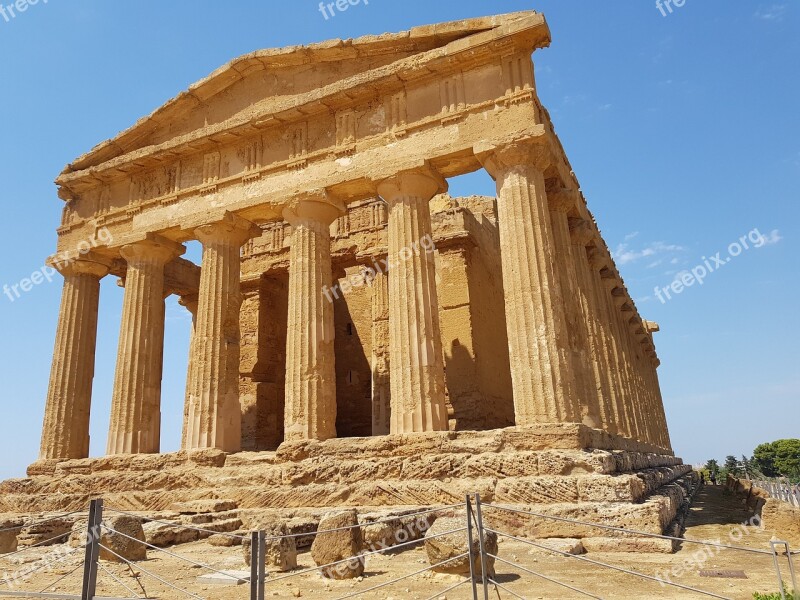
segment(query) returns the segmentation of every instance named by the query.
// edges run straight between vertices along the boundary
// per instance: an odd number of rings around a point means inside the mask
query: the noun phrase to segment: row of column
[[[478,155],[497,183],[500,242],[516,424],[579,422],[669,448],[650,337],[630,305],[589,224],[569,216],[578,192],[567,190],[546,191],[544,174],[549,158],[547,148],[534,144],[513,144]],[[393,266],[377,285],[376,321],[388,321],[388,350],[375,357],[376,389],[391,398],[388,432],[395,434],[448,429],[434,254],[407,251],[432,234],[429,201],[448,186],[438,173],[427,167],[401,173],[379,184],[378,191],[388,205],[388,260]],[[183,437],[184,448],[217,448],[233,453],[241,448],[241,411],[239,401],[240,246],[261,233],[260,227],[231,214],[195,230],[195,237],[204,244],[199,295],[182,301],[194,313]],[[330,225],[342,212],[343,206],[323,191],[308,193],[285,209],[283,217],[292,225],[287,332],[285,421],[285,440],[335,438],[336,407],[333,306],[322,292],[332,284]],[[121,248],[127,271],[108,443],[108,454],[151,453],[160,451],[160,407],[164,330],[164,266],[183,252],[182,245],[154,236]],[[47,404],[40,459],[59,459],[87,457],[100,279],[108,273],[110,264],[91,256],[61,269],[65,279]],[[379,417],[375,430],[385,430],[387,414]]]
[[[544,174],[552,159],[548,146],[527,141],[479,153],[479,157],[497,184],[499,230],[516,422],[518,426],[539,423],[579,422],[664,448],[671,448],[656,372],[657,362],[649,333],[634,311],[597,234],[588,222],[574,217],[580,198],[577,190],[560,189],[546,190]]]

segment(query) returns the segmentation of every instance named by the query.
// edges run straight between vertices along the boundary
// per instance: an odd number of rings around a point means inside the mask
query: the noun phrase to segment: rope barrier
[[[114,533],[134,542],[139,543],[156,551],[158,551],[177,559],[198,567],[200,567],[221,575],[230,577],[230,574],[220,570],[218,570],[206,564],[194,561],[162,548],[157,547],[144,541],[139,540],[131,536],[105,526],[101,527],[109,532]],[[235,577],[231,577],[231,579],[242,580],[242,578]],[[249,582],[249,578],[245,578],[243,579]]]
[[[53,538],[39,542],[30,546],[25,547],[14,552],[8,553],[9,554],[0,555],[0,558],[5,559],[9,558],[15,555],[20,554],[39,547],[45,546],[58,540],[71,535],[71,531],[62,534]]]
[[[314,536],[325,533],[331,533],[350,530],[356,528],[363,527],[375,524],[384,523],[430,514],[464,506],[463,504],[442,505],[443,506],[414,513],[384,518],[373,521],[331,529],[312,532],[290,534],[279,536],[271,536],[266,538],[266,541],[272,541],[290,538],[298,538],[310,536]],[[187,529],[205,533],[217,534],[244,541],[249,537],[210,530],[188,525],[148,518],[116,509],[106,508],[106,512],[112,512],[140,519],[145,522],[152,522],[183,529]]]
[[[468,579],[457,583],[425,599],[426,600],[435,600],[441,597],[447,593],[456,589],[466,584],[470,583],[472,582]]]
[[[484,507],[530,516],[592,527],[645,537],[691,543],[757,554],[768,555],[772,554],[767,551],[750,548],[720,544],[699,540],[656,534],[589,522],[520,510],[493,504],[483,504]]]
[[[62,581],[71,575],[80,568],[83,567],[83,563],[79,563],[75,568],[60,577],[54,582],[44,587],[39,593],[41,594],[45,592],[48,588],[53,588]]]
[[[693,587],[664,580],[635,571],[612,565],[581,556],[558,550],[520,538],[494,530],[486,527],[485,530],[510,539],[526,544],[573,559],[578,560],[617,571],[660,583],[664,585],[668,585],[695,592],[722,600],[734,600],[728,597],[722,596]]]
[[[127,591],[132,594],[132,597],[139,598],[138,592],[135,591],[129,587],[123,582],[119,579],[109,570],[101,563],[97,563],[99,564],[99,568],[112,578],[118,584]]]
[[[365,557],[381,553],[386,549],[382,549],[364,553],[334,562],[306,569],[276,578],[270,579],[270,583],[272,583],[285,579],[326,568],[349,562],[355,560],[360,560]],[[454,533],[466,531],[466,527],[457,529],[434,535],[427,538],[423,538],[394,546],[391,548],[397,548],[423,542],[427,539],[433,539]]]
[[[539,577],[557,585],[564,587],[571,590],[595,599],[596,600],[604,600],[604,599],[591,593],[572,586],[549,577],[540,573],[535,572],[520,565],[488,553],[486,554],[496,560],[521,570],[532,575]]]
[[[100,547],[118,558],[132,567],[134,566],[142,572],[159,581],[168,587],[198,600],[205,600],[205,599],[192,593],[177,587],[151,572],[145,569],[138,564],[132,562],[126,559],[107,547],[99,543]]]
[[[526,600],[524,597],[516,593],[499,583],[493,579],[487,577],[487,581],[492,584],[509,594],[520,600]]]
[[[119,510],[108,508],[104,508],[105,512],[110,512],[139,519],[143,522],[150,522],[164,525],[176,528],[177,529],[184,529],[196,531],[213,535],[219,535],[243,541],[250,538],[229,533],[230,532],[220,532],[183,524],[154,519]]]
[[[9,527],[0,529],[0,533],[4,533],[9,531],[13,531],[22,529],[36,525],[40,525],[65,518],[77,514],[81,514],[86,511],[74,511],[62,515],[51,517],[41,521],[35,521],[31,523],[27,523],[19,526]]]

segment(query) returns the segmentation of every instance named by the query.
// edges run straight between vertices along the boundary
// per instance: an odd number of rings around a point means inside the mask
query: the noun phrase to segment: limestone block
[[[21,530],[15,528],[20,528],[25,522],[19,519],[8,519],[0,518],[0,530],[8,530],[0,532],[0,554],[5,554],[16,551],[18,546],[17,537]]]
[[[466,517],[439,517],[425,535],[425,548],[430,565],[434,565],[468,552],[468,535],[466,529],[462,531],[456,531],[466,527]],[[465,556],[433,568],[435,572],[455,574],[466,574],[470,572],[469,556]],[[472,547],[473,565],[473,571],[477,577],[482,577],[482,568],[480,554],[480,542],[477,536],[477,531],[474,532]],[[498,555],[498,544],[497,535],[492,532],[484,531],[483,545],[486,552],[494,555]],[[495,573],[494,566],[495,560],[487,556],[486,561],[487,572],[492,577]],[[445,533],[455,531],[455,533]]]
[[[157,547],[165,547],[192,542],[197,540],[199,536],[199,532],[195,530],[184,527],[179,527],[158,523],[149,522],[144,524],[143,527],[146,542]]]
[[[583,545],[582,540],[574,538],[547,538],[543,539],[538,539],[534,542],[542,547],[532,547],[528,554],[537,555],[545,555],[554,556],[555,554],[552,550],[558,553],[564,553],[572,555],[579,555],[585,553],[585,549]]]
[[[320,566],[347,559],[351,559],[346,562],[322,569],[323,576],[333,579],[351,579],[361,576],[364,570],[364,561],[359,556],[363,547],[363,538],[358,522],[357,514],[355,510],[336,513],[328,513],[320,520],[319,531],[330,531],[327,533],[318,533],[311,548],[311,555],[316,564]],[[349,528],[339,531],[331,531],[345,527]]]
[[[110,517],[104,520],[104,526],[114,531],[103,530],[100,544],[128,561],[136,561],[147,560],[147,547],[141,543],[145,541],[145,533],[140,519],[123,515]],[[113,562],[124,562],[118,557],[101,547],[100,552],[100,559]],[[135,541],[128,538],[133,538],[140,541]]]
[[[764,528],[774,532],[779,539],[789,541],[793,548],[800,546],[800,509],[789,504],[769,497],[764,505],[762,511],[762,522]]]
[[[74,521],[69,519],[53,519],[29,525],[22,529],[19,534],[17,540],[19,546],[26,547],[40,544],[47,546],[65,542],[72,529]],[[46,543],[49,540],[54,540]]]
[[[285,523],[281,524],[265,531],[266,535],[265,552],[265,563],[268,571],[287,572],[297,568],[297,548],[294,537],[285,537],[291,535]],[[242,543],[245,562],[250,567],[252,557],[251,538],[247,537]]]
[[[193,500],[193,501],[174,503],[169,509],[187,515],[207,513],[214,513],[235,510],[238,504],[232,500]]]
[[[243,544],[243,540],[238,537],[233,537],[228,535],[216,534],[210,536],[207,541],[211,546],[220,547],[232,547]]]

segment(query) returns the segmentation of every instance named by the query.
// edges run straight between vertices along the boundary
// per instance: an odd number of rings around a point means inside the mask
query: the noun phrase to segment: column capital
[[[474,147],[474,153],[483,166],[495,180],[502,178],[504,174],[513,169],[531,165],[543,173],[554,161],[552,153],[547,142],[541,139],[514,141],[505,144],[481,143]]]
[[[402,171],[380,182],[377,187],[378,194],[390,204],[400,198],[406,196],[414,196],[429,201],[436,195],[448,191],[449,187],[446,180],[432,167],[428,163],[418,168]]]
[[[567,214],[573,212],[579,204],[580,198],[580,194],[577,190],[570,188],[562,188],[552,192],[547,193],[548,204],[550,211]]]
[[[328,191],[324,189],[317,189],[304,192],[293,199],[283,210],[283,217],[293,227],[305,223],[316,223],[328,227],[339,217],[346,214],[346,205]]]
[[[660,327],[659,323],[652,321],[642,319],[643,324],[648,333],[654,333],[660,331]]]
[[[228,242],[232,244],[241,246],[247,240],[261,235],[263,232],[260,227],[249,221],[233,213],[226,212],[222,218],[197,227],[194,231],[195,235],[200,242],[204,244],[216,242]]]
[[[584,219],[578,218],[569,218],[569,225],[571,242],[575,245],[586,247],[596,240],[596,233],[590,222]]]
[[[93,253],[89,253],[72,260],[60,261],[57,254],[47,258],[46,265],[56,270],[64,276],[80,275],[87,274],[102,278],[109,274],[111,264],[111,260]]]
[[[600,271],[609,266],[610,262],[607,253],[603,252],[595,245],[588,248],[589,264],[594,271]]]
[[[120,248],[120,255],[130,264],[147,261],[165,264],[175,258],[185,253],[185,247],[181,244],[166,239],[159,236],[152,236],[147,239],[130,243],[125,245]]]
[[[199,293],[197,294],[193,294],[181,296],[180,295],[178,303],[188,309],[193,316],[196,316],[198,307],[199,299]]]

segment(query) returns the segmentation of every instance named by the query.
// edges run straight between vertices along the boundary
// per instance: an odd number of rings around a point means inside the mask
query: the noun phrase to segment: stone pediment
[[[324,111],[334,111],[343,105],[380,92],[378,86],[387,79],[414,80],[427,73],[441,71],[441,64],[427,71],[426,63],[473,50],[479,45],[504,39],[512,45],[522,31],[528,35],[518,43],[532,47],[546,46],[550,40],[549,31],[542,15],[531,10],[498,16],[470,19],[414,28],[400,33],[367,36],[345,40],[338,39],[311,45],[261,50],[240,57],[221,67],[115,137],[100,144],[65,168],[57,183],[68,184],[74,179],[71,175],[111,162],[113,166],[126,161],[116,160],[125,157],[135,160],[160,149],[176,151],[203,147],[197,140],[211,138],[214,143],[254,129],[291,122]]]

